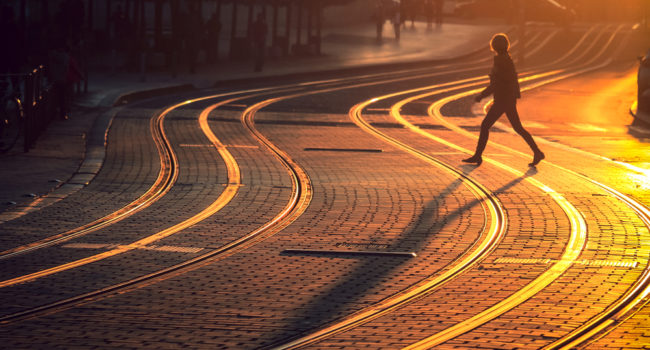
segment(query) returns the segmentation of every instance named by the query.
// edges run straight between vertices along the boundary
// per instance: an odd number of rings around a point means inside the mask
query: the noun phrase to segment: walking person
[[[393,8],[392,16],[391,20],[393,25],[395,35],[395,39],[397,43],[398,41],[399,43],[400,37],[401,17],[400,6],[396,4],[395,4]]]
[[[517,74],[515,67],[509,52],[510,43],[506,34],[501,33],[493,36],[490,44],[492,50],[495,54],[494,59],[494,63],[490,75],[490,84],[479,94],[474,98],[477,103],[484,98],[492,94],[494,95],[494,102],[481,124],[480,134],[476,150],[473,156],[462,161],[479,165],[482,163],[482,154],[487,144],[489,134],[489,130],[498,119],[505,113],[513,128],[520,136],[522,136],[533,152],[533,160],[528,166],[536,166],[545,156],[536,144],[532,136],[522,126],[516,107],[516,100],[521,97]]]
[[[265,53],[267,30],[267,24],[263,13],[258,13],[256,20],[252,23],[252,33],[251,37],[253,42],[254,66],[254,72],[261,72],[263,68]]]
[[[213,63],[217,61],[219,52],[219,37],[221,30],[222,26],[218,16],[217,12],[212,14],[205,27],[205,48],[208,62]]]
[[[377,1],[376,5],[375,3],[375,8],[374,17],[376,25],[376,41],[379,45],[380,44],[382,43],[383,29],[385,21],[384,6],[383,1]]]
[[[443,22],[444,12],[443,14],[444,4],[444,0],[433,0],[434,2],[434,14],[436,26],[439,28],[442,26]]]

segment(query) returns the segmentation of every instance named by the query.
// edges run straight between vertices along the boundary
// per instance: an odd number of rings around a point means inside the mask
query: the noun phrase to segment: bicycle
[[[4,153],[10,150],[16,143],[21,133],[22,125],[24,121],[24,112],[22,103],[17,94],[7,94],[8,89],[1,89],[5,91],[0,100],[0,153]]]

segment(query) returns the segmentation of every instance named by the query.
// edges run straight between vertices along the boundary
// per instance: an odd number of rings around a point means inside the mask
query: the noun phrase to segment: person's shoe
[[[545,158],[545,154],[540,151],[539,151],[534,154],[534,156],[533,161],[528,165],[532,167],[535,166]]]
[[[472,156],[472,157],[465,159],[462,160],[462,162],[475,164],[479,167],[482,163],[482,157],[480,156]]]

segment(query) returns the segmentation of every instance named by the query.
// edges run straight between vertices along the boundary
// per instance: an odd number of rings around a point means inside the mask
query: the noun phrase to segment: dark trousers
[[[505,113],[513,128],[526,142],[535,153],[539,152],[539,149],[530,133],[523,128],[516,107],[516,100],[514,101],[495,101],[493,105],[490,108],[481,125],[480,133],[475,155],[481,156],[487,144],[489,134],[489,130],[500,117]]]

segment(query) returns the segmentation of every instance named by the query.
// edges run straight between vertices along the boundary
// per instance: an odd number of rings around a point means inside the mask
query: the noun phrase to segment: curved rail
[[[430,276],[407,288],[369,307],[363,309],[318,330],[274,347],[274,349],[292,349],[308,345],[368,322],[418,299],[432,292],[441,286],[469,269],[491,252],[505,235],[507,224],[506,212],[500,202],[493,193],[467,175],[451,166],[431,156],[381,132],[362,118],[362,111],[369,105],[373,103],[378,99],[372,99],[356,105],[350,109],[349,117],[359,127],[370,134],[458,178],[476,197],[482,206],[487,218],[489,216],[489,227],[484,227],[477,240],[461,258],[456,260],[444,268],[444,272]]]
[[[374,82],[368,83],[352,86],[342,87],[344,88],[348,88],[360,86],[364,86],[377,84],[386,83],[385,80],[381,82]],[[417,78],[421,78],[423,75],[419,75],[415,77],[403,77],[391,80],[392,81],[401,81],[409,79]],[[328,81],[323,81],[322,83],[342,82],[348,79],[335,79]],[[427,76],[434,76],[453,73],[454,72],[441,72],[439,73],[433,73]],[[308,86],[316,84],[316,82],[312,83],[297,84],[303,86]],[[364,76],[364,78],[372,77],[376,77],[379,75],[371,75],[367,76]],[[470,71],[476,68],[472,69],[458,70],[459,71]],[[272,88],[266,89],[257,89],[260,90],[267,90]],[[175,270],[175,267],[171,268]],[[193,101],[188,101],[191,102]],[[207,259],[209,258],[204,258]]]
[[[577,329],[549,345],[544,349],[554,349],[558,348],[565,349],[573,348],[582,343],[612,325],[615,321],[623,318],[650,293],[650,263],[641,275],[622,297],[605,310]],[[628,205],[641,219],[650,230],[650,211],[641,203],[615,190],[584,175],[553,163],[546,162],[554,167],[596,185]],[[450,129],[460,134],[474,138],[477,137],[442,117],[441,109],[445,104],[476,93],[479,90],[472,90],[453,95],[440,100],[430,106],[428,111],[430,116]],[[601,68],[610,63],[610,59],[595,67],[585,68],[578,71],[536,83],[523,89],[524,91],[592,70]],[[503,145],[493,142],[493,146],[521,156],[528,157],[528,155]],[[433,343],[422,342],[414,344],[412,348],[427,347]],[[526,300],[522,298],[519,302],[508,305],[511,308]],[[493,312],[498,311],[495,305]],[[490,320],[485,318],[485,322]]]
[[[43,277],[81,266],[145,246],[153,242],[169,236],[178,232],[200,221],[219,210],[233,198],[238,186],[231,187],[231,181],[236,181],[237,186],[241,180],[239,178],[233,179],[229,177],[229,183],[217,200],[199,213],[173,226],[149,236],[126,245],[122,245],[108,251],[32,273],[16,277],[8,280],[0,281],[0,288],[6,287],[20,283],[28,282]],[[165,113],[157,118],[155,122],[158,126],[158,131],[160,139],[165,140],[164,144],[169,154],[161,158],[161,162],[166,162],[173,170],[173,174],[166,183],[165,191],[168,191],[177,176],[177,165],[176,157],[166,137],[162,123]],[[165,111],[171,111],[173,107],[184,105],[197,101],[208,99],[203,97],[203,99],[189,100],[169,108]],[[224,100],[215,106],[215,107],[232,102],[238,98]],[[239,174],[238,170],[235,172],[229,169],[229,175]],[[57,242],[48,242],[43,244],[51,245]],[[228,164],[232,168],[237,164]],[[221,154],[223,150],[218,148]],[[73,237],[65,237],[65,239],[69,239]],[[30,249],[36,249],[36,247]]]
[[[157,149],[161,164],[159,173],[153,185],[142,195],[125,206],[103,217],[81,226],[31,243],[0,252],[0,260],[9,258],[32,251],[61,243],[85,235],[121,221],[150,206],[169,192],[176,180],[178,167],[176,157],[164,131],[164,122],[167,115],[180,107],[199,101],[205,100],[205,97],[200,99],[188,100],[171,106],[150,120],[150,129]],[[240,94],[257,90],[241,91],[210,96],[209,98],[217,98]],[[245,97],[228,100],[231,102]]]
[[[242,114],[242,122],[260,142],[270,150],[286,167],[292,178],[292,194],[288,203],[283,210],[267,223],[253,231],[214,250],[179,264],[127,281],[81,295],[9,315],[0,318],[0,323],[7,323],[39,314],[91,300],[95,300],[99,296],[104,296],[121,291],[127,288],[149,283],[153,280],[197,268],[216,259],[223,258],[260,240],[281,230],[295,220],[307,207],[312,194],[310,181],[305,172],[290,158],[275,146],[254,127],[254,116],[257,111],[269,103],[263,102],[250,107]],[[227,166],[228,178],[228,183],[225,189],[215,202],[198,214],[167,230],[159,232],[155,237],[151,236],[120,249],[113,250],[113,255],[151,243],[154,239],[160,239],[170,235],[183,228],[201,220],[221,209],[234,197],[241,184],[241,177],[237,163],[225,146],[221,143],[208,126],[207,119],[210,112],[219,106],[233,102],[228,100],[211,106],[203,111],[198,119],[201,129],[219,152]]]
[[[172,150],[170,145],[163,130],[163,122],[168,114],[172,111],[187,104],[187,101],[166,108],[162,113],[150,119],[150,130],[160,158],[160,170],[156,180],[148,190],[135,200],[118,210],[108,215],[81,226],[37,241],[0,252],[0,260],[10,258],[25,253],[57,244],[84,235],[120,221],[149,206],[167,193],[173,185],[178,175],[177,173],[176,156]]]
[[[464,259],[455,266],[464,266],[454,271],[450,270],[446,275],[432,277],[402,292],[389,297],[381,302],[351,315],[309,334],[301,336],[274,348],[281,349],[299,348],[314,343],[338,333],[345,331],[372,320],[396,309],[431,292],[453,276],[458,275],[480,261],[492,250],[493,246],[488,248],[483,244],[468,258]],[[404,144],[392,138],[385,139],[382,133],[363,121],[361,114],[362,110],[370,104],[382,99],[435,88],[452,87],[447,90],[451,91],[457,89],[459,84],[474,82],[484,83],[485,77],[470,78],[459,81],[412,89],[372,99],[353,107],[350,112],[351,118],[363,129],[402,149],[423,159],[427,159],[427,155]],[[559,71],[551,71],[534,77],[553,75]],[[588,31],[581,39],[581,42],[592,32]],[[583,218],[579,215],[574,215],[579,220]],[[496,245],[498,239],[490,243]],[[489,230],[490,234],[485,236],[491,236],[493,231]],[[565,56],[555,61],[564,60]],[[412,129],[420,129],[411,125]],[[453,167],[448,167],[453,171]]]
[[[335,323],[322,328],[317,331],[284,344],[277,347],[278,349],[295,348],[305,346],[370,321],[403,305],[433,290],[445,279],[440,277],[440,280],[433,283],[427,283],[414,287],[390,297],[377,304],[358,312]],[[580,212],[574,207],[561,195],[534,179],[526,179],[531,183],[551,196],[565,212],[571,223],[572,235],[563,255],[563,259],[575,260],[584,246],[586,238],[586,224]],[[368,124],[362,121],[361,112],[366,106],[382,99],[429,89],[451,86],[471,82],[467,85],[474,85],[478,82],[485,83],[485,78],[479,77],[449,83],[408,90],[372,99],[356,106],[350,112],[351,118],[363,129],[376,135],[381,133]],[[391,110],[391,114],[409,129],[418,133],[432,136],[406,121],[399,113],[400,108],[407,102],[395,105]],[[557,263],[544,274],[538,278],[538,282],[553,280],[561,274],[566,266],[562,263]],[[529,76],[527,80],[538,79],[542,77],[555,75],[561,71],[557,70]],[[419,152],[391,138],[389,142],[401,148],[416,152],[418,157],[423,157]],[[440,138],[435,138],[436,141],[471,154],[469,150],[461,149]],[[459,85],[445,90],[437,90],[433,93],[427,93],[426,95],[438,94],[458,89]],[[514,169],[508,167],[504,169],[515,174],[524,175]],[[529,288],[523,294],[536,293],[535,288]],[[464,262],[476,263],[482,259],[473,260],[469,259]],[[565,55],[556,61],[564,60],[569,55]],[[591,30],[582,37],[581,42],[586,38]],[[535,287],[539,288],[543,284],[537,283]],[[486,254],[491,250],[485,250],[481,254]],[[430,339],[435,343],[436,339]],[[429,343],[426,347],[433,345]],[[466,265],[468,269],[470,265]]]

